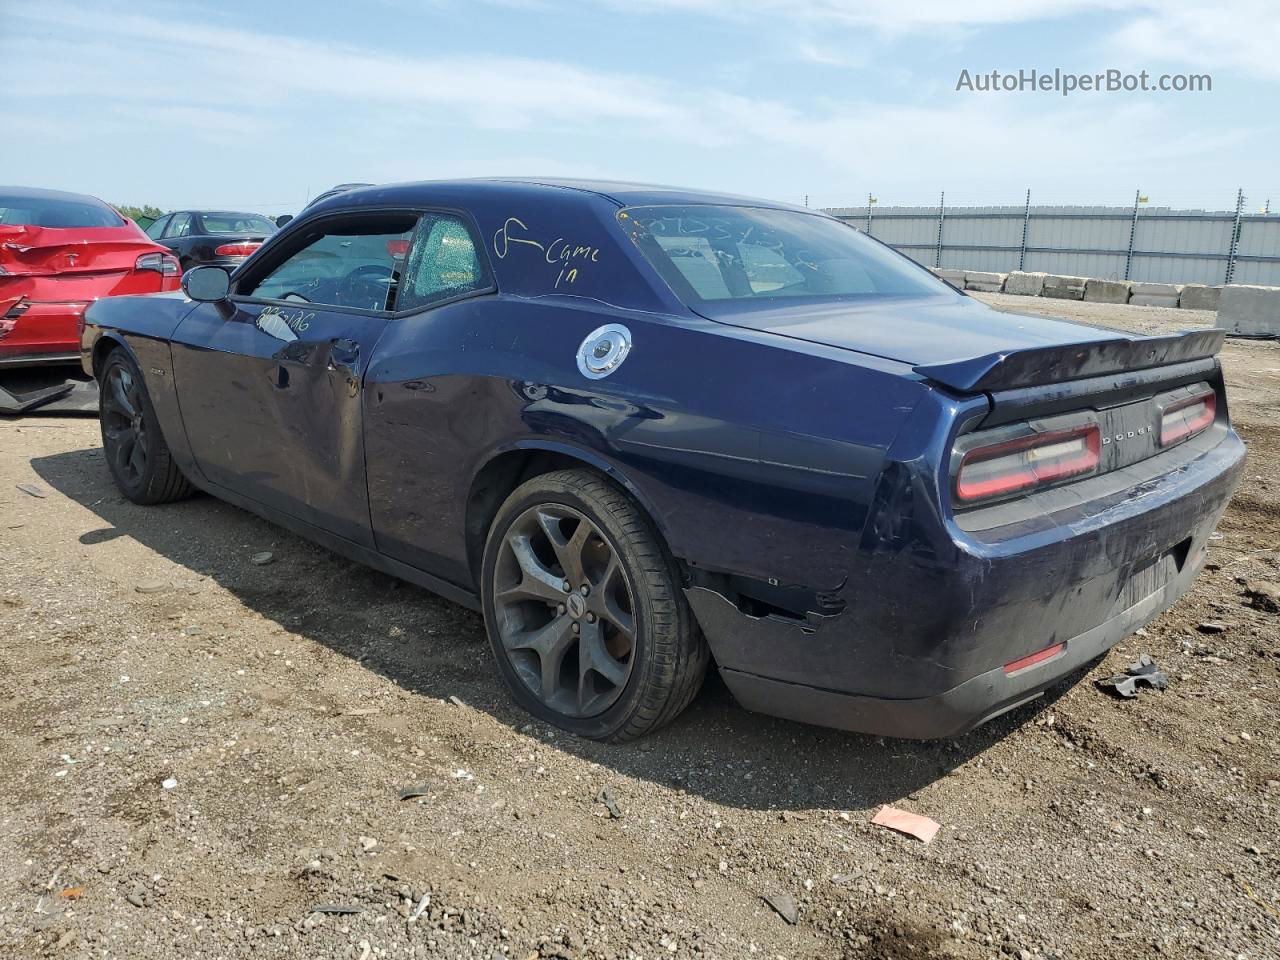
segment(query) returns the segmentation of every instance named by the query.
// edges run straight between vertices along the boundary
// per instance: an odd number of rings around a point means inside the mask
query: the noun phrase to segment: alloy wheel
[[[101,398],[104,445],[106,455],[117,471],[118,476],[131,487],[141,483],[147,467],[147,424],[142,401],[141,388],[134,374],[122,364],[114,364],[109,369]]]
[[[631,675],[636,644],[635,604],[629,577],[617,553],[596,524],[579,511],[562,504],[543,504],[527,509],[507,528],[493,572],[493,600],[502,648],[522,683],[545,705],[563,715],[577,719],[601,714],[620,697]]]

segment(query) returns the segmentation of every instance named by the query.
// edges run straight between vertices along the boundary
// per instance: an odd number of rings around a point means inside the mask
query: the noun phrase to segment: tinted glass
[[[427,213],[422,219],[396,303],[398,310],[410,309],[491,286],[485,265],[477,253],[474,240],[464,223],[455,216]]]
[[[204,235],[239,234],[270,235],[276,231],[276,225],[266,217],[250,214],[219,213],[200,215]]]
[[[334,223],[273,269],[252,287],[239,292],[259,297],[384,311],[393,298],[416,219],[411,216],[371,219],[366,217],[344,224]]]
[[[186,213],[174,214],[166,234],[166,238],[175,238],[185,236],[190,233],[191,219],[190,215]]]
[[[160,238],[169,221],[170,216],[165,216],[158,219],[148,226],[145,231],[148,237],[155,239]]]
[[[59,228],[116,227],[124,225],[125,221],[106,205],[88,198],[82,200],[42,199],[0,194],[0,225],[26,225]]]
[[[761,208],[706,205],[632,207],[619,212],[619,222],[673,291],[688,304],[704,301],[776,301],[786,298],[820,299],[935,294],[943,291],[941,283],[926,271],[839,221],[824,216]]]

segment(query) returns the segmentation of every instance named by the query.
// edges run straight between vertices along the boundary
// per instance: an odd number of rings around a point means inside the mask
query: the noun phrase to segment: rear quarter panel
[[[605,470],[630,489],[656,522],[675,555],[692,565],[821,590],[836,589],[845,579],[889,444],[927,389],[890,362],[861,366],[848,351],[794,345],[770,335],[617,308],[581,297],[488,297],[462,302],[398,321],[382,336],[366,377],[365,416],[371,511],[379,549],[456,583],[471,585],[464,522],[473,480],[491,458],[516,449],[563,451]],[[590,380],[577,370],[576,352],[590,331],[605,323],[622,323],[632,331],[632,350],[618,371],[601,380]]]

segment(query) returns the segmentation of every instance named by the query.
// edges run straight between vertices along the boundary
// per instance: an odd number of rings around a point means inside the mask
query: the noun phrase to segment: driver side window
[[[303,238],[303,246],[238,293],[258,298],[302,302],[377,311],[386,310],[394,298],[404,260],[417,219],[417,215],[365,216],[322,224]]]

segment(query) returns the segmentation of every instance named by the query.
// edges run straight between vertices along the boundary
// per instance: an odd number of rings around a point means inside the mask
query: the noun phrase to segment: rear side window
[[[408,261],[396,304],[397,310],[407,310],[490,287],[491,283],[486,264],[477,252],[477,244],[464,222],[454,215],[428,213],[423,216]]]
[[[217,213],[215,214],[202,214],[200,218],[204,235],[226,235],[241,234],[270,235],[276,231],[276,224],[265,217],[251,214]]]
[[[88,198],[84,200],[49,199],[0,195],[0,225],[21,225],[60,228],[116,227],[125,225],[125,221],[106,205]]]
[[[302,245],[258,279],[237,292],[260,298],[373,310],[386,310],[394,301],[404,261],[417,219],[416,215],[368,215],[329,222],[301,237]]]
[[[838,298],[938,294],[940,282],[922,269],[843,223],[827,217],[788,210],[712,205],[632,207],[618,212],[619,223],[678,297],[690,304],[713,301],[776,301],[788,298],[831,299]]]
[[[166,238],[177,238],[185,236],[190,233],[191,221],[191,216],[186,213],[173,214],[173,216],[166,234]]]
[[[162,235],[164,230],[167,226],[171,216],[163,216],[155,221],[147,227],[145,231],[148,237],[152,239],[159,239]]]

